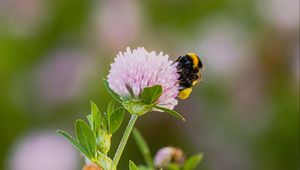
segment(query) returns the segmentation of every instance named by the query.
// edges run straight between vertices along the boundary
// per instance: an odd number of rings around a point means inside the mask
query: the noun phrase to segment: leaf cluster
[[[112,165],[104,165],[98,160],[103,160],[111,159],[106,155],[110,149],[111,139],[112,134],[116,132],[122,123],[124,115],[124,109],[121,107],[115,107],[113,100],[109,104],[106,112],[101,112],[95,103],[91,101],[91,112],[87,117],[88,123],[81,119],[77,120],[75,123],[75,129],[76,139],[66,132],[60,130],[56,131],[61,135],[67,140],[79,151],[87,158],[92,162],[97,163],[101,165],[101,167],[114,166]],[[112,161],[103,161],[106,163]]]
[[[162,86],[158,85],[144,88],[142,93],[137,98],[133,96],[121,96],[115,93],[110,87],[106,79],[103,78],[104,86],[114,100],[121,104],[121,107],[116,107],[116,104],[112,100],[109,104],[105,112],[101,112],[98,107],[94,102],[90,102],[91,109],[90,114],[87,115],[87,123],[81,119],[75,121],[75,131],[76,137],[73,137],[65,131],[60,130],[56,131],[67,140],[91,162],[98,164],[102,168],[106,170],[115,170],[116,168],[111,159],[107,155],[110,149],[112,134],[118,130],[122,123],[125,109],[130,113],[140,116],[152,110],[157,110],[168,113],[178,119],[185,120],[180,114],[173,110],[157,105],[157,101],[163,92]],[[148,146],[140,133],[136,130],[134,130],[134,136],[148,166],[137,166],[130,160],[129,166],[130,170],[153,170],[154,168],[153,160]],[[185,166],[188,167],[196,166],[195,164],[201,161],[195,158],[191,161],[187,161]],[[192,170],[191,168],[183,170]],[[176,168],[176,165],[172,166]]]

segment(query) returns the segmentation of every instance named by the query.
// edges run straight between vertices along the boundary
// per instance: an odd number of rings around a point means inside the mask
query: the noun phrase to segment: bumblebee
[[[203,68],[203,64],[202,62],[197,55],[198,54],[192,53],[187,53],[187,54],[183,56],[179,56],[177,60],[174,62],[177,62],[177,69],[180,76],[178,80],[179,86],[179,92],[178,97],[182,99],[187,99],[192,91],[192,87],[197,84],[197,83],[202,81],[202,77],[201,70]]]

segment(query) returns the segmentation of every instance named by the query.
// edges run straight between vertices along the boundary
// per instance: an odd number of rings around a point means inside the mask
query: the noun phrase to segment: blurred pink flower
[[[262,17],[268,20],[281,30],[290,31],[295,31],[299,29],[299,0],[268,0],[266,1],[257,1]]]
[[[23,36],[27,36],[35,33],[38,26],[39,26],[46,15],[47,11],[46,5],[46,1],[40,0],[0,0],[0,19],[3,19],[4,23],[8,30],[19,35]]]
[[[125,53],[120,52],[115,59],[115,63],[111,64],[111,69],[108,76],[108,80],[110,88],[118,94],[122,96],[130,96],[130,92],[128,91],[127,87],[131,88],[135,97],[138,97],[145,87],[150,87],[156,85],[161,85],[163,89],[163,93],[160,97],[156,102],[159,105],[171,109],[179,102],[175,99],[178,94],[178,90],[179,86],[178,81],[179,76],[177,72],[176,65],[170,60],[168,55],[165,55],[161,52],[157,55],[155,51],[149,52],[144,49],[140,47],[132,51],[128,47]]]
[[[103,44],[103,43],[113,50],[119,50],[125,48],[130,42],[136,38],[140,29],[141,21],[140,17],[141,15],[138,9],[137,1],[133,0],[106,0],[101,2],[100,9],[97,9],[99,12],[96,23],[97,23],[96,30],[99,37],[98,39],[103,42],[97,44]]]
[[[12,151],[9,163],[9,169],[14,170],[73,170],[77,168],[79,159],[77,152],[62,138],[52,133],[48,132],[41,132],[37,133],[30,134],[18,140]]]
[[[102,168],[101,168],[96,164],[91,163],[87,164],[84,166],[82,170],[102,170]]]
[[[202,28],[203,32],[199,36],[199,41],[195,43],[196,45],[195,49],[197,49],[200,51],[194,50],[199,53],[203,60],[205,64],[205,68],[209,68],[208,74],[213,75],[217,75],[218,79],[222,81],[225,79],[231,79],[236,77],[240,75],[240,71],[250,66],[254,62],[255,58],[253,52],[252,39],[249,37],[247,32],[238,24],[228,20],[222,19],[212,19],[205,23],[204,23]]]
[[[170,147],[163,147],[157,152],[154,158],[154,163],[155,167],[160,168],[165,168],[169,165],[167,164],[173,163],[182,164],[184,160],[184,155],[182,150],[178,148]]]
[[[62,50],[58,51],[51,55],[38,66],[35,77],[36,77],[38,97],[40,101],[47,105],[55,105],[63,103],[71,100],[83,94],[84,90],[83,90],[89,77],[92,73],[92,68],[93,68],[91,60],[87,58],[84,54],[75,50]]]

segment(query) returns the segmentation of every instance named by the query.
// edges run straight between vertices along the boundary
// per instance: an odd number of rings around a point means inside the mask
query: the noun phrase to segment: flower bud
[[[97,137],[98,148],[103,154],[107,154],[110,149],[111,145],[111,134],[107,134],[104,130],[100,129],[98,132],[98,139]]]
[[[87,164],[83,167],[83,169],[81,170],[102,170],[102,168],[100,168],[97,164],[91,163]]]
[[[98,158],[99,159],[98,162],[104,170],[116,170],[116,167],[114,165],[112,159],[107,156],[103,154],[99,153]]]
[[[161,168],[166,168],[171,163],[175,163],[181,165],[184,161],[184,154],[182,150],[178,148],[170,147],[165,147],[161,149],[156,153],[156,154],[154,158],[154,163],[156,167]]]

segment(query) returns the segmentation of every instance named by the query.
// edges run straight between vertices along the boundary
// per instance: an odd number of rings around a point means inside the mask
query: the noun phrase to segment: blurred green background
[[[198,53],[205,66],[203,83],[195,88],[190,98],[179,103],[176,109],[186,117],[187,121],[183,123],[165,114],[155,113],[147,114],[138,120],[137,126],[148,142],[153,156],[162,146],[173,146],[182,148],[188,156],[203,151],[205,158],[198,170],[290,170],[299,169],[299,0],[271,0],[267,1],[251,0],[142,0],[97,0],[0,0],[0,87],[1,91],[0,106],[1,119],[0,128],[0,169],[13,170],[79,170],[82,166],[82,160],[77,152],[66,142],[55,134],[55,129],[62,129],[73,132],[73,123],[78,118],[83,118],[89,111],[89,100],[95,101],[103,111],[110,100],[100,80],[107,75],[110,63],[119,51],[123,51],[129,45],[132,49],[142,45],[149,51],[162,51],[175,60],[177,56],[190,52]],[[138,164],[144,163],[142,157],[134,141],[130,139],[121,160],[120,169],[126,169],[129,158]],[[123,131],[119,130],[113,138],[112,154],[114,152]]]

